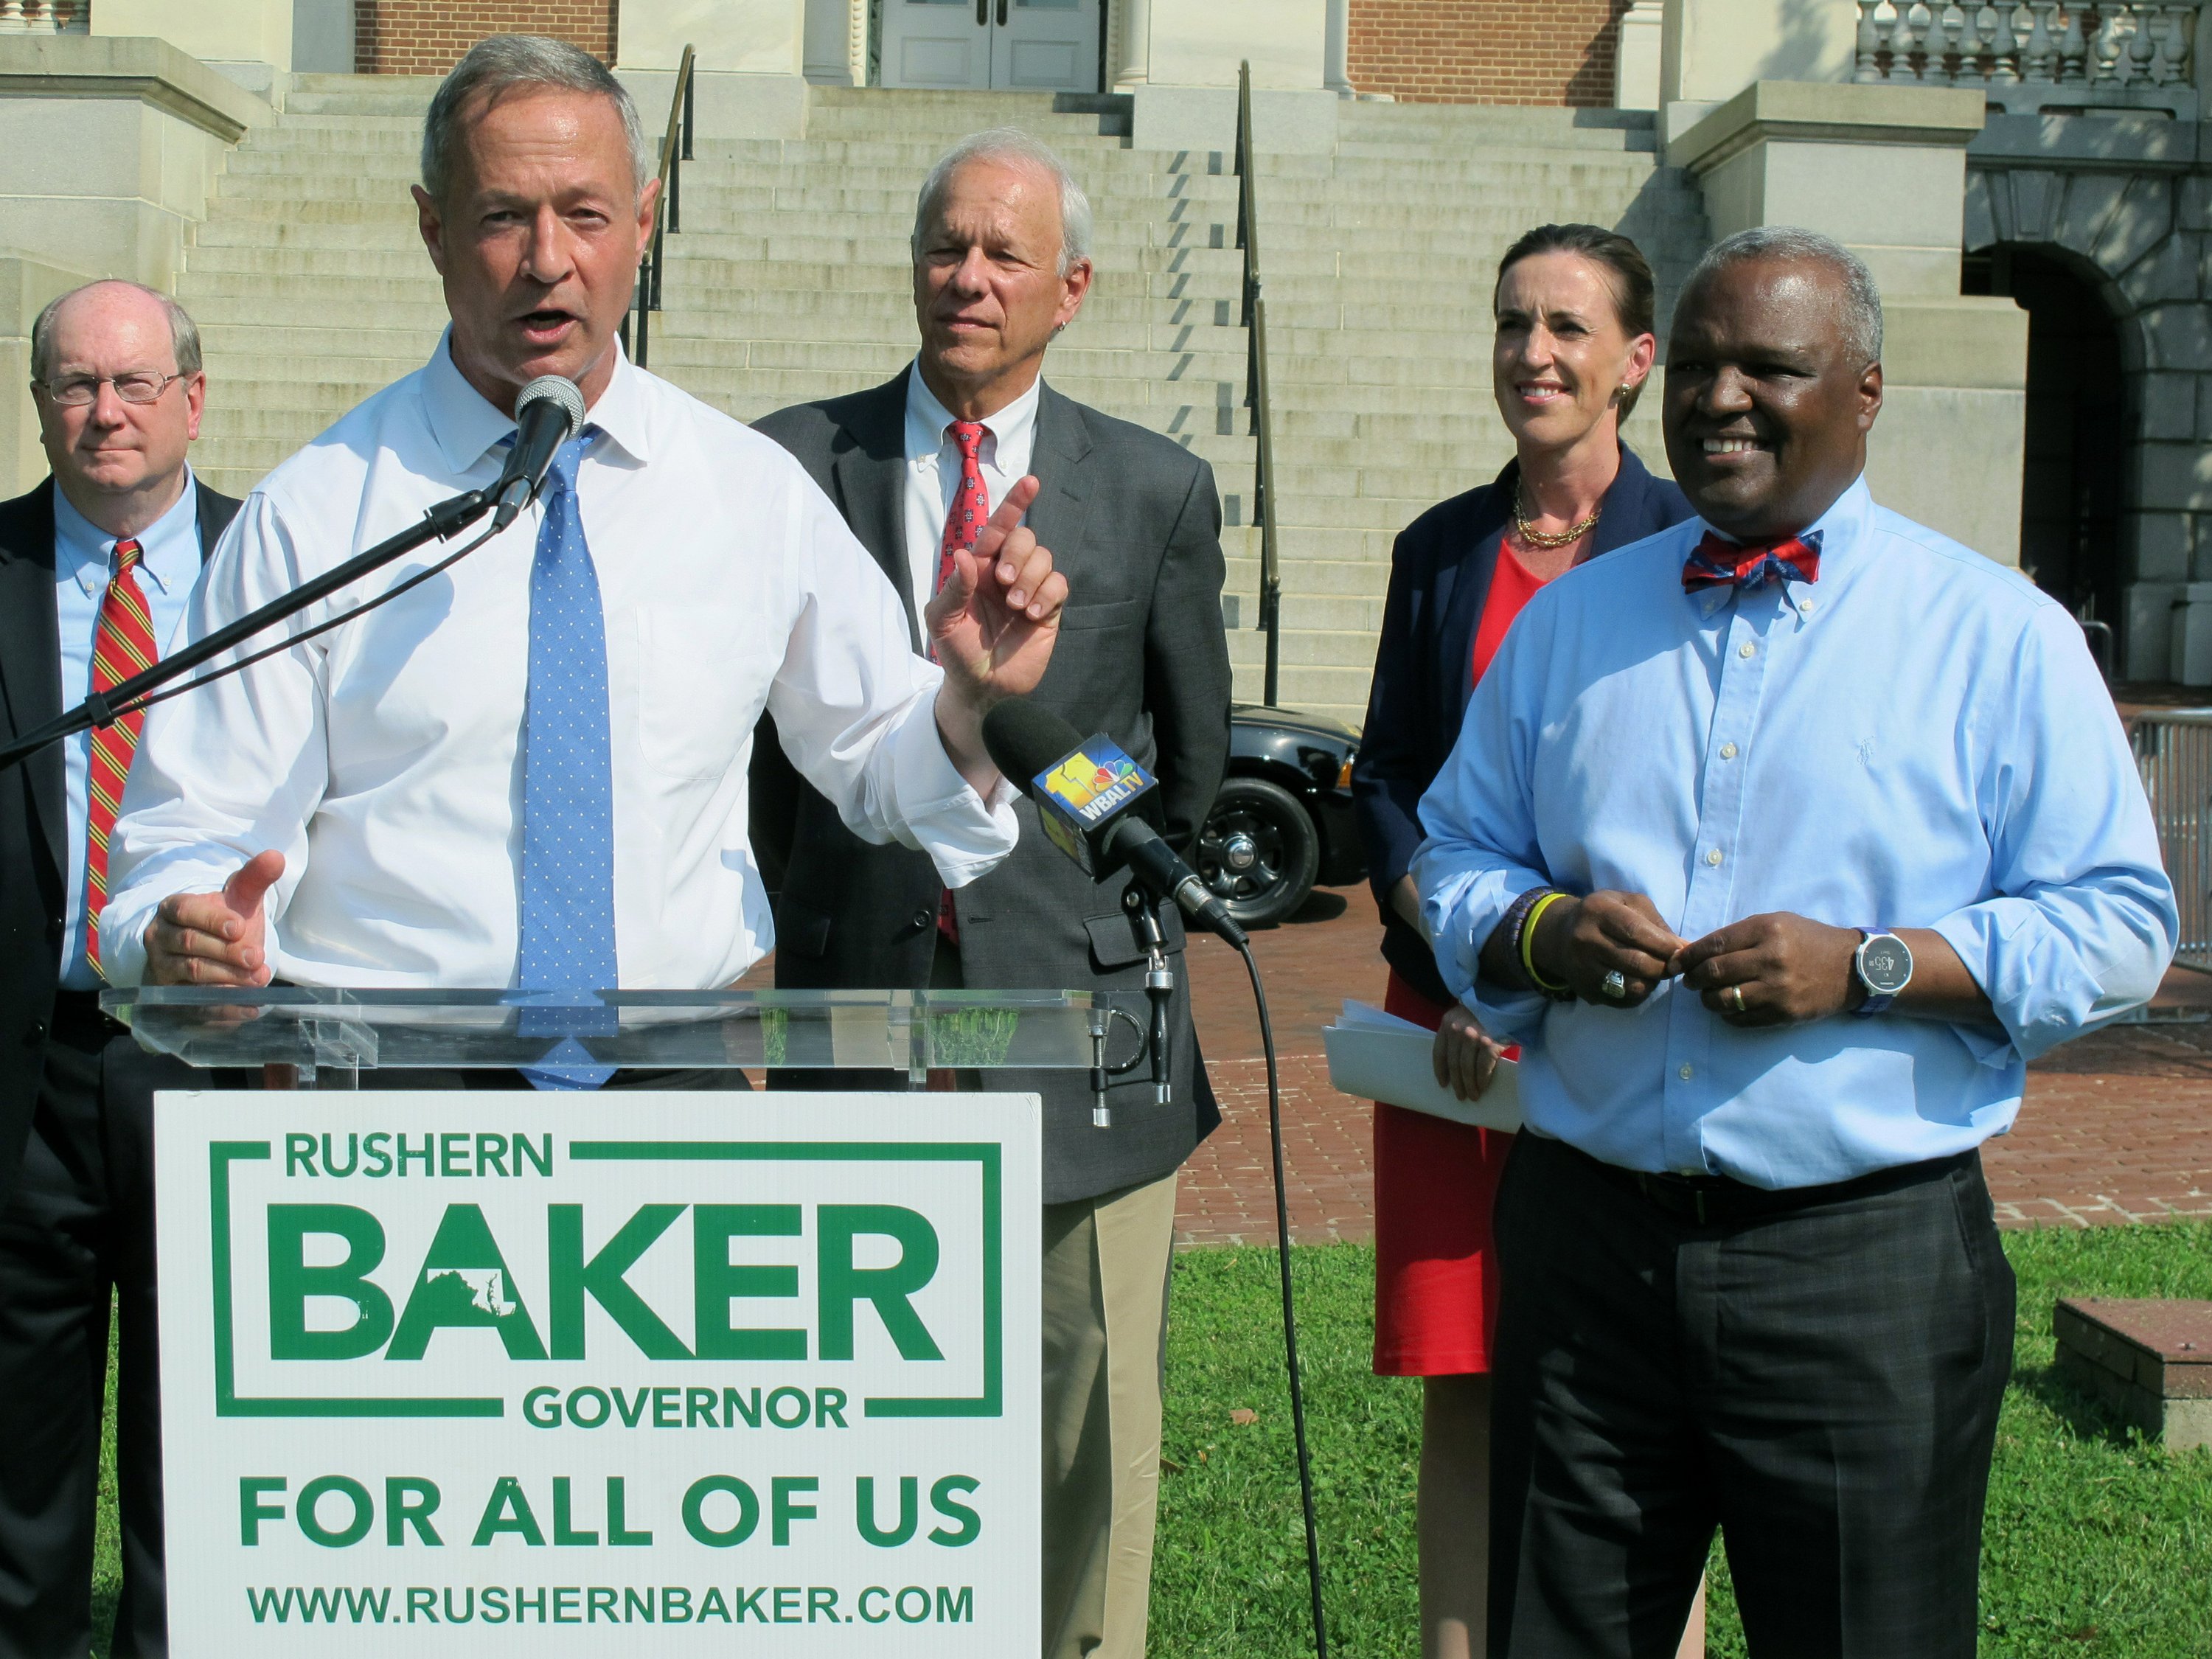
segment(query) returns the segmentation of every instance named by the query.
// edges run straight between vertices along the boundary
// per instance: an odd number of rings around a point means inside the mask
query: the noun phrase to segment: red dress
[[[1491,1222],[1495,1192],[1513,1137],[1377,1102],[1374,1118],[1377,1255],[1374,1370],[1377,1375],[1441,1376],[1488,1372],[1499,1285]],[[1474,637],[1470,674],[1479,683],[1517,612],[1542,584],[1501,542],[1496,569]],[[1447,1011],[1408,987],[1393,973],[1386,988],[1385,1011],[1436,1030]]]

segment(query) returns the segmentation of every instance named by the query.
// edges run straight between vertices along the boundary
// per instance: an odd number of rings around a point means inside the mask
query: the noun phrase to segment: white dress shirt
[[[940,670],[912,653],[896,594],[816,486],[780,447],[625,361],[587,416],[599,431],[582,459],[576,491],[604,603],[611,734],[617,945],[623,988],[706,988],[730,983],[774,945],[770,910],[747,839],[747,770],[755,723],[767,707],[794,763],[863,837],[927,850],[955,888],[994,867],[1016,841],[1008,788],[982,800],[951,764],[934,724]],[[275,847],[288,866],[271,896],[270,962],[276,976],[313,986],[505,988],[516,974],[522,777],[519,757],[529,651],[529,580],[541,516],[535,509],[453,568],[378,611],[149,714],[124,804],[105,925],[118,983],[143,974],[143,931],[164,895],[217,889],[250,854]],[[261,483],[216,552],[186,619],[194,638],[390,536],[445,496],[494,480],[513,424],[460,377],[442,340],[427,366],[366,401]],[[435,543],[310,609],[295,630],[387,588],[453,550]]]
[[[919,617],[934,593],[944,529],[962,477],[962,452],[948,429],[956,418],[929,390],[920,372],[918,360],[909,368],[904,445],[907,464],[903,496],[905,542],[915,615]],[[979,467],[994,512],[1012,486],[1030,471],[1041,378],[1009,404],[981,421],[985,432],[979,446]]]
[[[73,708],[91,693],[93,659],[100,616],[112,573],[116,538],[88,522],[57,486],[52,492],[55,527],[55,568],[62,708]],[[154,638],[164,652],[180,624],[201,564],[197,483],[187,466],[181,495],[168,511],[139,534],[138,585],[147,604]],[[91,732],[73,735],[63,744],[69,857],[60,983],[65,989],[97,989],[106,981],[86,958],[87,817]]]

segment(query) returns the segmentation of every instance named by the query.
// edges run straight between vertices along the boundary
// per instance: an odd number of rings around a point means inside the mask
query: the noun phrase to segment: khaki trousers
[[[1166,1304],[1175,1212],[1176,1176],[1089,1199],[1043,1206],[1042,1321],[1043,1364],[1042,1650],[1045,1659],[1141,1659],[1145,1652],[1158,1475]]]

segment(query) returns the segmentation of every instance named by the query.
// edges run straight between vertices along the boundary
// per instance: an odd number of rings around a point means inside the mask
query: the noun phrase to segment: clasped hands
[[[1529,949],[1544,979],[1600,1007],[1630,1008],[1644,1002],[1662,981],[1679,976],[1708,1009],[1733,1026],[1747,1029],[1806,1023],[1844,1012],[1864,996],[1852,967],[1861,933],[1786,912],[1768,913],[1737,921],[1694,940],[1684,940],[1665,924],[1650,899],[1638,893],[1601,891],[1550,903],[1540,916]],[[1502,1047],[1463,1006],[1454,1005],[1439,1027],[1431,1053],[1436,1080],[1464,1099],[1477,1099],[1492,1077]],[[1607,994],[1607,978],[1620,975],[1619,994]]]
[[[1601,891],[1550,905],[1540,919],[1529,951],[1547,981],[1568,985],[1579,998],[1601,1006],[1636,1007],[1663,981],[1679,976],[1711,1011],[1734,1026],[1753,1028],[1806,1023],[1844,1012],[1863,996],[1852,966],[1861,936],[1857,929],[1829,926],[1797,915],[1780,911],[1743,918],[1692,940],[1684,940],[1665,924],[1650,899],[1638,893]],[[1607,994],[1607,978],[1620,975],[1617,994]]]

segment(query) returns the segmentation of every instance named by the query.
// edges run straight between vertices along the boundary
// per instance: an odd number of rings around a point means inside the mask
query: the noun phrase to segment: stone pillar
[[[355,7],[352,0],[294,0],[290,69],[295,73],[354,73],[356,69]]]
[[[1328,0],[1323,75],[1323,86],[1343,99],[1356,95],[1348,74],[1349,43],[1349,14],[1351,0]]]
[[[92,8],[90,33],[95,36],[151,37],[163,40],[270,101],[279,103],[293,63],[294,0],[100,0]]]
[[[1615,106],[1622,109],[1658,111],[1661,101],[1664,9],[1660,0],[1632,0],[1620,19],[1616,54]]]
[[[1806,0],[1784,5],[1775,0],[1662,0],[1659,103],[1662,146],[1759,79],[1838,82],[1849,82],[1854,66],[1857,11],[1847,0]]]
[[[803,74],[809,83],[845,86],[852,85],[850,35],[854,9],[848,0],[805,0]]]
[[[1960,295],[1967,144],[1984,124],[1980,91],[1759,81],[1723,103],[1671,142],[1668,162],[1686,167],[1702,184],[1713,238],[1765,224],[1797,224],[1833,237],[1865,258],[1884,293],[1886,403],[1870,441],[1869,478],[1877,500],[2003,563],[2017,563],[2025,409],[2027,316],[2008,300]]]
[[[817,26],[826,39],[836,27],[823,13],[837,9],[837,0],[818,11],[818,0],[623,0],[619,21],[617,71],[638,100],[648,131],[658,131],[665,121],[676,70],[686,44],[695,47],[695,109],[700,133],[719,137],[797,137],[804,132],[807,78],[817,59],[813,43]]]
[[[1111,88],[1117,92],[1128,92],[1149,81],[1152,0],[1120,0],[1115,9],[1115,47]]]
[[[85,273],[23,257],[0,256],[0,378],[10,389],[0,395],[0,489],[9,498],[26,492],[45,477],[49,468],[39,441],[37,416],[27,383],[34,373],[30,356],[30,335],[33,320],[48,302],[89,278]]]
[[[203,218],[225,155],[246,130],[273,119],[270,105],[161,39],[70,34],[0,36],[0,246],[66,270],[127,277],[163,289],[173,289],[188,233]]]
[[[1236,95],[1241,62],[1251,64],[1255,146],[1265,151],[1327,154],[1334,149],[1337,94],[1326,87],[1332,0],[1210,0],[1206,5],[1147,3],[1146,81],[1127,88],[1134,93],[1133,141],[1139,148],[1230,151],[1235,143]]]

